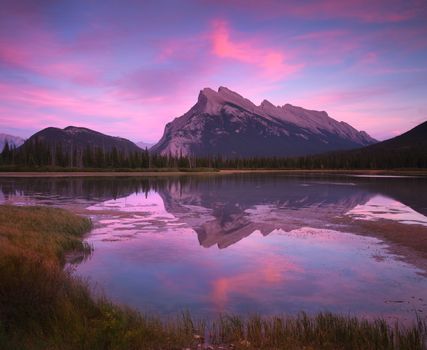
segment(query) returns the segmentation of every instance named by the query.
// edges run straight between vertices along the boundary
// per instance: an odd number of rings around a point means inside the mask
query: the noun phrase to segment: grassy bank
[[[168,321],[152,317],[115,305],[104,299],[93,300],[86,284],[70,275],[63,267],[65,254],[70,251],[86,252],[88,248],[82,243],[82,236],[90,229],[90,223],[87,219],[79,217],[63,210],[50,208],[0,206],[0,349],[179,349],[186,348],[197,349],[197,345],[203,341],[201,335],[206,335],[215,348],[228,348],[232,343],[236,349],[422,349],[427,335],[426,324],[420,323],[410,328],[390,327],[383,319],[372,322],[327,314],[320,314],[314,317],[309,317],[303,314],[293,318],[279,317],[266,318],[254,317],[247,319],[225,316],[208,324],[193,321],[186,313]]]

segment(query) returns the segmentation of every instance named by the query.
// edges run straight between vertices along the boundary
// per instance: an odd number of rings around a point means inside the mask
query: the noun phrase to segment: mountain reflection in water
[[[1,202],[20,204],[43,204],[69,208],[93,219],[94,228],[87,239],[94,247],[94,255],[76,267],[75,273],[90,280],[114,300],[140,309],[167,315],[189,308],[195,315],[208,316],[223,312],[275,314],[285,312],[294,313],[303,310],[310,312],[325,310],[369,316],[381,315],[390,318],[413,319],[416,312],[421,315],[427,311],[427,280],[419,269],[391,253],[384,242],[376,238],[351,234],[352,220],[394,220],[411,228],[427,220],[427,181],[415,178],[385,179],[346,177],[285,176],[280,174],[195,176],[144,178],[92,178],[0,179]]]

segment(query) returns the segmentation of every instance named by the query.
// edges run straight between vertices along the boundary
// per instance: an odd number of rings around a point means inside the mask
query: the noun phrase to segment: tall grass
[[[89,249],[82,242],[82,237],[90,228],[90,221],[63,210],[50,208],[0,206],[0,349],[181,349],[185,348],[196,349],[204,342],[215,348],[256,349],[422,349],[426,347],[427,327],[423,321],[409,328],[391,327],[383,319],[372,322],[324,313],[311,317],[303,313],[294,317],[259,317],[243,318],[236,316],[222,316],[211,322],[194,321],[188,313],[179,314],[175,319],[165,320],[142,314],[127,308],[115,305],[104,298],[94,299],[91,295],[89,287],[82,281],[70,275],[63,267],[65,254],[71,250],[83,252]]]
[[[257,316],[244,320],[236,316],[224,316],[214,323],[211,337],[213,342],[219,344],[223,343],[227,344],[236,343],[242,348],[265,349],[426,349],[426,340],[427,330],[426,323],[420,320],[416,324],[408,328],[392,327],[384,320],[379,319],[371,322],[353,317],[334,315],[330,313],[320,313],[315,316],[311,317],[304,313],[292,317],[272,317],[268,318]]]

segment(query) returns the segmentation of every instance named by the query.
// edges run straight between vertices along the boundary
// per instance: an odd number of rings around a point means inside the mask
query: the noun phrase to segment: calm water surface
[[[294,177],[277,174],[247,175],[198,176],[144,178],[84,178],[0,179],[0,202],[19,204],[41,204],[68,208],[92,218],[95,227],[87,238],[94,248],[93,255],[75,266],[75,274],[88,279],[95,289],[116,301],[143,310],[167,316],[186,309],[201,317],[212,317],[222,312],[245,314],[272,314],[327,311],[369,317],[379,316],[406,321],[427,314],[427,273],[417,264],[410,264],[384,241],[366,232],[361,236],[360,223],[368,221],[385,223],[388,230],[404,229],[409,236],[416,226],[418,234],[427,234],[427,179],[405,178],[316,177]]]

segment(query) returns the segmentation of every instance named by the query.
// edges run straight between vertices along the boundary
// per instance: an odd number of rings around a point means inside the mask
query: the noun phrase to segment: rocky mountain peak
[[[269,101],[265,99],[261,102],[260,107],[275,107],[276,109],[276,106],[274,105]]]
[[[230,105],[236,107],[245,109],[249,111],[253,111],[256,109],[256,105],[249,100],[245,98],[239,94],[225,87],[222,86],[216,91],[210,88],[205,88],[202,90],[200,92],[198,100],[198,107],[201,107],[201,111],[208,114],[215,114],[220,112],[222,108],[226,105]]]
[[[218,94],[222,96],[224,99],[233,100],[239,100],[243,101],[246,100],[245,98],[236,92],[233,91],[224,86],[220,86],[218,89]]]
[[[278,107],[274,105],[269,101],[265,99],[261,102],[261,103],[259,107],[261,109],[264,111],[268,112],[269,111],[275,111]]]

